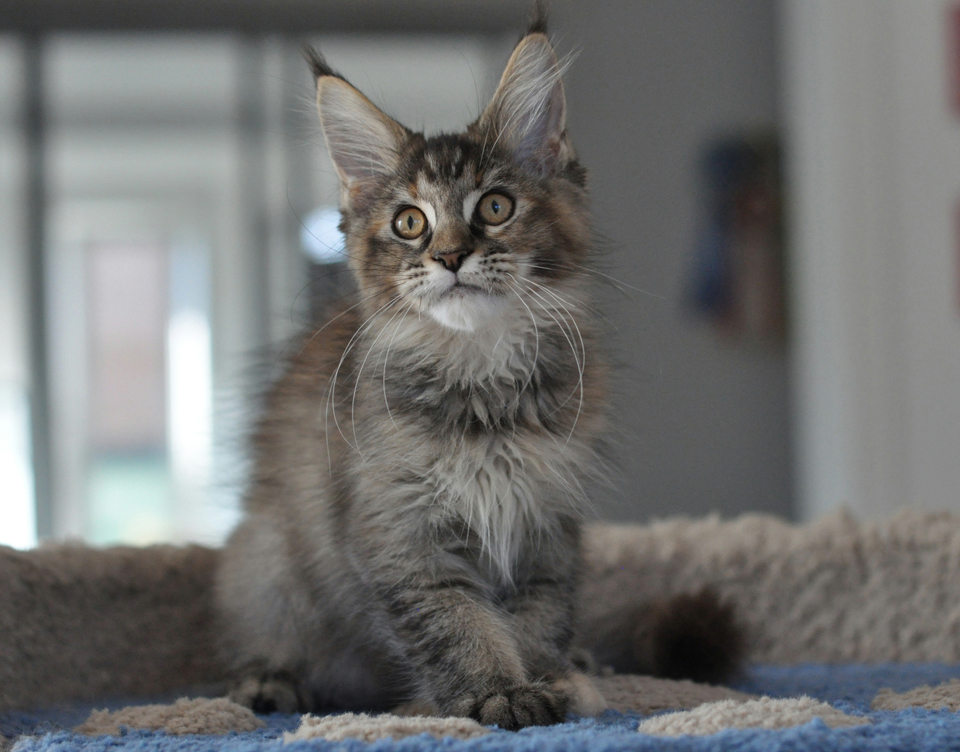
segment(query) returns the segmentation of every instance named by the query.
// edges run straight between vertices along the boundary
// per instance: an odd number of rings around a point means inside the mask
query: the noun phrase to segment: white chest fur
[[[445,507],[463,518],[482,541],[484,554],[503,583],[513,582],[512,573],[522,545],[551,528],[558,503],[572,503],[580,496],[575,491],[575,482],[561,450],[552,439],[522,439],[497,437],[462,446],[455,456],[445,458],[435,466],[432,480]]]

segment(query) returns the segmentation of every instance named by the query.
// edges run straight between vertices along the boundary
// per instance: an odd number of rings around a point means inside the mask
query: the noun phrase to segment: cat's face
[[[360,285],[368,316],[380,310],[411,314],[452,331],[476,332],[486,326],[502,327],[551,299],[551,287],[581,269],[589,237],[584,177],[564,131],[565,105],[558,61],[545,35],[534,33],[521,40],[513,54],[490,106],[464,133],[426,138],[392,121],[345,81],[321,68],[318,78],[318,100],[324,133],[341,181],[341,205],[347,253]]]

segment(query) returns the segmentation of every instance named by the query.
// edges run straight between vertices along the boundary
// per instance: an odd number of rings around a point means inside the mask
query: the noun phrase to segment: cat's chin
[[[429,307],[428,312],[429,316],[444,327],[451,330],[466,332],[474,332],[500,315],[503,308],[502,299],[480,292],[472,292],[468,294],[447,295]]]

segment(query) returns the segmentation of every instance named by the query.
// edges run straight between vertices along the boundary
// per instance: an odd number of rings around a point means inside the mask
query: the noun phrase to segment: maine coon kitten
[[[489,107],[461,134],[426,137],[393,121],[327,65],[319,54],[310,52],[322,129],[341,182],[342,231],[361,299],[307,339],[267,398],[253,442],[254,475],[245,499],[246,517],[227,545],[217,591],[230,659],[241,677],[231,696],[259,710],[383,709],[410,702],[509,729],[561,721],[569,709],[601,702],[587,679],[574,672],[569,655],[583,501],[582,481],[596,468],[595,443],[604,426],[605,372],[587,299],[589,287],[584,270],[590,243],[585,177],[565,129],[566,106],[560,65],[539,17],[515,48]]]

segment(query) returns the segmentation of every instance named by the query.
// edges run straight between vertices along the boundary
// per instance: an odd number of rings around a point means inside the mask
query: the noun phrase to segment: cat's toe
[[[569,699],[564,692],[545,686],[518,685],[495,692],[478,699],[475,712],[471,714],[483,725],[495,725],[506,730],[517,730],[523,727],[549,725],[562,722],[566,715]]]

